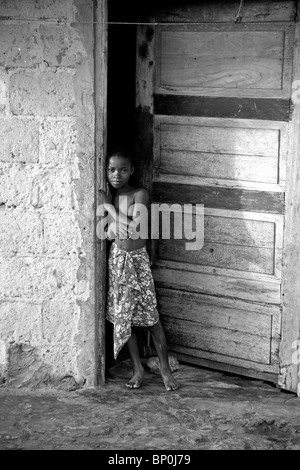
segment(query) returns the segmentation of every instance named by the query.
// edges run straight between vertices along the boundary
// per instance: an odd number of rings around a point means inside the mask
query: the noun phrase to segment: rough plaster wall
[[[68,387],[95,384],[94,257],[94,135],[93,66],[93,0],[0,0],[0,251],[0,375],[8,384],[16,386],[36,386],[42,383],[67,383]]]

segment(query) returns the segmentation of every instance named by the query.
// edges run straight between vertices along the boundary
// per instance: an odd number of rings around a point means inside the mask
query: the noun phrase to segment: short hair
[[[107,164],[108,164],[111,157],[116,156],[122,157],[128,159],[132,167],[135,163],[135,159],[133,150],[127,147],[118,146],[111,149],[109,151],[107,155]]]

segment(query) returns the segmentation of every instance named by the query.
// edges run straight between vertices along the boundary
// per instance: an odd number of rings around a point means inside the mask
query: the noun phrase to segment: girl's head
[[[129,180],[134,171],[134,162],[132,153],[126,149],[122,148],[117,148],[108,153],[107,164],[107,177],[108,181],[114,189],[125,188],[129,186]]]

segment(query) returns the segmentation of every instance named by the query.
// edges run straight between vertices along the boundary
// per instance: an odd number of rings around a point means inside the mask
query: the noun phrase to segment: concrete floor
[[[110,376],[105,387],[66,391],[47,388],[31,390],[8,388],[4,385],[0,386],[0,449],[47,450],[175,450],[246,450],[250,449],[275,450],[300,450],[300,399],[291,393],[282,391],[265,382],[182,364],[174,374],[182,387],[174,392],[166,392],[158,375],[146,372],[143,387],[138,390],[128,390],[124,385],[131,373],[129,360],[124,360],[110,370]]]

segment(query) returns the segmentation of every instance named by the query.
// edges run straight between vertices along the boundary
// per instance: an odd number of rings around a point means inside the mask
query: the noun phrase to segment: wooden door
[[[264,2],[251,2],[241,23],[233,23],[236,1],[221,9],[212,2],[195,7],[163,8],[147,19],[154,24],[139,26],[137,37],[137,112],[138,132],[137,151],[140,157],[145,185],[150,189],[153,203],[205,204],[204,247],[199,251],[186,251],[184,240],[159,240],[153,251],[153,273],[157,289],[159,310],[166,333],[169,348],[178,358],[189,362],[278,382],[282,311],[282,284],[283,240],[285,217],[286,172],[288,157],[291,108],[290,104],[293,60],[295,2]]]

